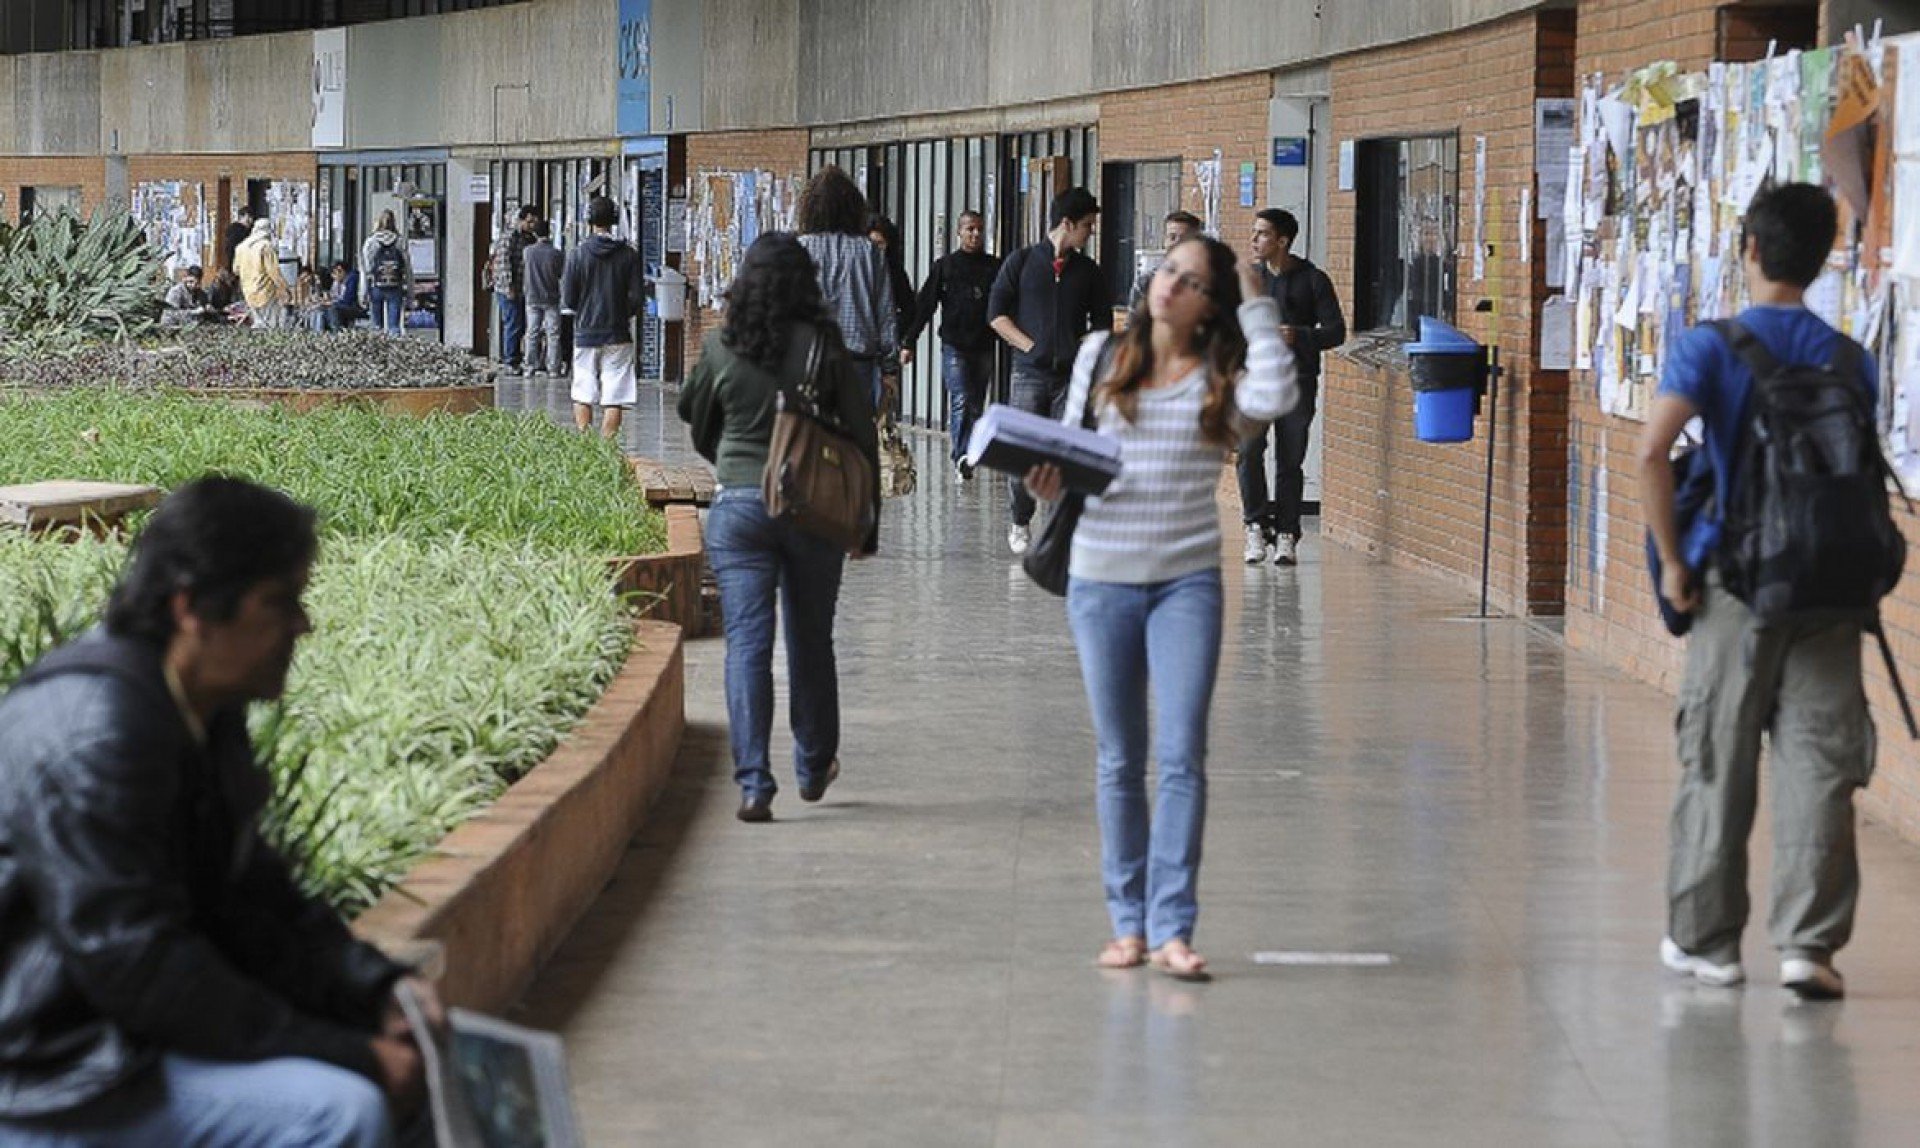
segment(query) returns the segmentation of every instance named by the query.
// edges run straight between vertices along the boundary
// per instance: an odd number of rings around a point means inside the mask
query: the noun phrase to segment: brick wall
[[[1497,337],[1508,373],[1501,389],[1494,492],[1491,596],[1496,607],[1515,612],[1559,614],[1564,591],[1567,382],[1565,373],[1537,371],[1531,355],[1538,309],[1544,297],[1544,228],[1531,218],[1534,262],[1519,262],[1520,193],[1531,184],[1534,164],[1532,129],[1535,98],[1572,95],[1573,13],[1560,11],[1524,15],[1475,29],[1335,60],[1332,70],[1332,139],[1337,141],[1459,132],[1459,266],[1456,325],[1484,343]],[[1434,571],[1466,587],[1478,584],[1488,410],[1484,408],[1472,443],[1434,446],[1414,440],[1410,381],[1401,370],[1368,368],[1335,355],[1327,358],[1322,393],[1325,442],[1323,529],[1329,538],[1398,562]],[[1336,188],[1330,188],[1328,271],[1344,300],[1356,296],[1356,195]],[[1488,144],[1486,240],[1498,249],[1482,283],[1470,279],[1475,137],[1483,134]],[[1494,296],[1496,267],[1503,311],[1496,331],[1490,315],[1473,311],[1476,301]]]
[[[1634,676],[1674,693],[1678,686],[1684,644],[1666,634],[1654,610],[1642,547],[1643,530],[1633,452],[1643,425],[1600,412],[1591,379],[1582,373],[1573,382],[1569,503],[1575,527],[1571,543],[1566,606],[1566,634],[1569,644],[1598,656]],[[1663,59],[1678,59],[1684,68],[1703,68],[1716,51],[1715,4],[1708,0],[1670,0],[1629,5],[1586,0],[1580,6],[1579,73],[1604,71],[1611,82],[1630,70]],[[1867,686],[1881,734],[1877,775],[1860,803],[1868,815],[1891,825],[1909,839],[1920,840],[1920,747],[1905,735],[1876,648],[1867,644]],[[1920,578],[1911,573],[1883,609],[1904,680],[1920,689]],[[1658,11],[1659,18],[1639,26],[1623,22],[1615,10],[1624,7]],[[1920,540],[1920,520],[1896,511],[1909,540]]]
[[[760,170],[798,179],[808,172],[809,133],[804,130],[780,130],[703,133],[688,136],[686,168],[689,181],[698,179],[702,171],[729,171]],[[689,371],[698,360],[703,339],[708,331],[718,328],[719,313],[690,303],[688,320],[683,326],[685,354],[684,369]]]
[[[106,192],[106,164],[101,157],[0,157],[0,193],[5,195],[4,216],[8,222],[19,222],[22,188],[38,186],[75,186],[81,188],[83,212],[92,210],[104,203]]]
[[[1181,207],[1204,219],[1204,199],[1194,175],[1193,162],[1213,159],[1216,147],[1222,151],[1219,235],[1236,248],[1243,248],[1251,232],[1254,212],[1264,205],[1272,78],[1261,74],[1117,94],[1101,98],[1098,128],[1101,161],[1182,159]],[[1254,207],[1241,207],[1238,196],[1240,164],[1256,163],[1262,196]],[[1155,220],[1152,233],[1158,235],[1160,221]]]

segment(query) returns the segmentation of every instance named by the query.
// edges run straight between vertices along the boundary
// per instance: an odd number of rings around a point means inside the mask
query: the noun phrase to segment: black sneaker
[[[824,775],[815,779],[799,788],[799,797],[803,802],[816,803],[823,798],[828,788],[839,776],[840,766],[836,757],[830,764]]]
[[[736,815],[739,821],[751,823],[763,823],[772,821],[771,805],[772,795],[768,793],[749,793],[744,795]]]

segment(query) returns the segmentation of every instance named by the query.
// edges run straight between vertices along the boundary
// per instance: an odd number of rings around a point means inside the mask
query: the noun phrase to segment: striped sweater
[[[1140,390],[1136,420],[1130,424],[1110,405],[1098,411],[1098,428],[1121,441],[1123,470],[1101,497],[1090,497],[1073,539],[1070,572],[1074,578],[1112,583],[1145,584],[1166,582],[1219,564],[1221,537],[1215,493],[1227,450],[1202,436],[1199,419],[1206,392],[1205,368],[1201,366],[1174,384]],[[1298,400],[1295,358],[1280,336],[1277,304],[1268,297],[1245,302],[1237,312],[1248,341],[1248,364],[1234,391],[1236,433],[1244,437],[1291,410]],[[1075,363],[1063,422],[1078,423],[1084,410],[1096,361],[1108,335],[1097,333],[1084,341]]]

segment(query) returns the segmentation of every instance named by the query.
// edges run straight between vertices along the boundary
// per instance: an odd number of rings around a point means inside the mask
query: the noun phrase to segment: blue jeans
[[[404,308],[405,289],[398,287],[373,287],[368,289],[372,316],[375,329],[394,334],[402,334],[402,315]]]
[[[496,292],[499,309],[501,333],[500,363],[509,366],[519,366],[522,360],[522,347],[525,331],[525,314],[524,303],[520,298]]]
[[[873,403],[873,410],[877,415],[883,411],[884,390],[883,383],[884,374],[879,359],[850,358],[851,364],[857,375],[868,380]]]
[[[1115,937],[1144,936],[1154,949],[1174,939],[1191,940],[1197,915],[1197,885],[1206,803],[1205,763],[1208,719],[1221,648],[1222,592],[1219,570],[1211,567],[1167,582],[1135,585],[1071,579],[1067,606],[1090,705],[1097,744],[1097,808],[1102,840],[1101,867],[1107,905]],[[1149,686],[1155,712],[1158,783],[1151,819],[1146,791]]]
[[[168,1148],[187,1144],[221,1148],[383,1148],[395,1143],[386,1102],[380,1088],[356,1073],[314,1060],[288,1058],[246,1063],[224,1063],[168,1054],[153,1068],[81,1110],[33,1120],[0,1119],[0,1142],[12,1148]]]
[[[1066,374],[1054,374],[1035,368],[1016,363],[1011,374],[1009,405],[1017,409],[1059,420],[1062,416],[1070,380]],[[1026,492],[1023,476],[1008,476],[1011,520],[1015,525],[1025,526],[1030,523],[1036,511],[1036,501]]]
[[[943,379],[948,398],[949,414],[950,458],[957,463],[965,453],[974,422],[980,415],[992,376],[994,357],[991,349],[977,352],[963,352],[952,346],[943,344],[942,353]]]
[[[720,592],[726,642],[725,687],[736,782],[748,797],[777,792],[769,757],[774,698],[772,671],[776,590],[784,617],[789,693],[789,721],[794,740],[795,773],[802,787],[824,776],[839,751],[840,725],[833,627],[845,556],[836,544],[769,517],[760,490],[728,487],[716,493],[708,518],[707,552]]]

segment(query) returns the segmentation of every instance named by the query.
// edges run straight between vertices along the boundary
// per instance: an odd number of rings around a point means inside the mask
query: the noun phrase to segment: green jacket
[[[704,338],[700,357],[683,387],[677,405],[678,415],[688,424],[695,449],[714,465],[719,486],[760,488],[765,471],[780,390],[801,384],[810,337],[821,337],[808,325],[795,323],[780,371],[776,374],[736,353],[714,331]],[[821,409],[851,435],[878,472],[878,440],[872,398],[867,382],[854,371],[835,338],[833,351],[824,358],[819,380]],[[869,553],[878,545],[874,537],[866,548]],[[874,494],[877,509],[879,497],[877,482]]]

